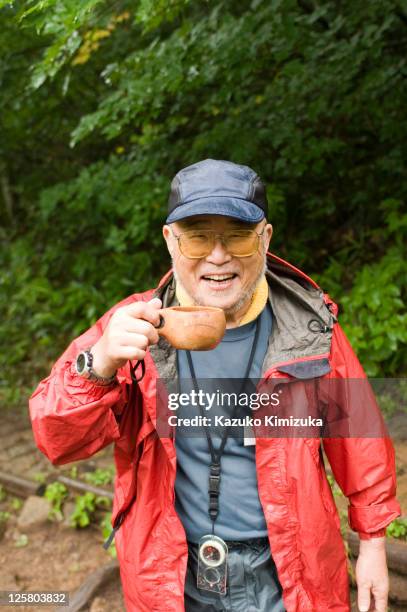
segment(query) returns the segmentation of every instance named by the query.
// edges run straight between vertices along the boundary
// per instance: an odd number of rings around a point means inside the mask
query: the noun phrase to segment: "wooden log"
[[[69,599],[69,606],[62,606],[55,609],[55,612],[78,612],[88,605],[90,601],[101,587],[112,579],[119,577],[119,565],[116,559],[99,568],[89,575],[81,585]]]
[[[0,484],[3,485],[6,491],[23,498],[27,497],[31,495],[42,495],[44,491],[44,486],[32,481],[19,477],[0,471]]]
[[[46,485],[38,483],[0,471],[0,484],[9,492],[13,494],[24,498],[33,495],[43,496]],[[64,484],[69,488],[82,493],[90,492],[96,495],[105,497],[112,501],[113,501],[113,493],[107,490],[60,475],[56,479],[56,480]],[[47,480],[47,485],[55,481],[55,474],[50,476]]]
[[[399,542],[391,542],[386,539],[386,548],[387,564],[390,569],[402,575],[407,576],[407,544]],[[348,531],[347,539],[352,555],[357,557],[359,552],[359,536],[354,532]]]
[[[112,501],[114,496],[112,492],[74,479],[61,475],[57,477],[58,481],[66,485],[67,487],[80,492],[91,492],[98,496],[108,497],[107,498]]]

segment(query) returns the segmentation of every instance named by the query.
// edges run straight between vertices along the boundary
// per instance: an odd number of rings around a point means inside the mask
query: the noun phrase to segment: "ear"
[[[174,239],[170,228],[169,225],[164,225],[162,229],[162,233],[164,238],[166,242],[167,248],[171,256],[173,256],[174,246]]]
[[[273,233],[273,227],[272,225],[268,223],[264,228],[264,241],[265,251],[267,252],[269,248],[269,244],[270,244]]]

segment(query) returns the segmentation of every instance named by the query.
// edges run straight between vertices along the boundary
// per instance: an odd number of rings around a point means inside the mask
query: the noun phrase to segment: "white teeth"
[[[230,275],[225,274],[223,275],[208,275],[204,276],[205,279],[212,280],[220,281],[230,279],[234,277],[234,274]]]

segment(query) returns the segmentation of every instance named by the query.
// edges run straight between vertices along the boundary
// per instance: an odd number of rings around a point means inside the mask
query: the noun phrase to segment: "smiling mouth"
[[[219,284],[227,282],[237,277],[237,274],[231,273],[229,274],[218,274],[204,275],[201,277],[203,280],[215,282],[219,283]]]

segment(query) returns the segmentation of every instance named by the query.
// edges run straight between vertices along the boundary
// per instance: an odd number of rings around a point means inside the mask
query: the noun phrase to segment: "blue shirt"
[[[219,513],[215,523],[215,534],[226,540],[243,540],[267,536],[266,523],[258,494],[255,458],[255,446],[245,446],[242,438],[228,436],[221,462],[221,480],[219,502]],[[212,526],[208,513],[208,481],[211,458],[205,433],[202,428],[202,435],[191,437],[176,434],[175,439],[177,458],[177,471],[175,485],[175,508],[185,529],[188,541],[197,543],[203,535],[211,533]],[[230,378],[243,379],[247,367],[256,329],[256,320],[237,328],[226,329],[224,337],[218,346],[210,351],[192,351],[191,355],[199,389],[199,379]],[[272,311],[268,303],[257,319],[261,327],[249,378],[259,380],[272,326]],[[178,375],[180,380],[180,392],[190,392],[192,387],[190,371],[185,351],[179,350],[177,354]],[[215,450],[219,449],[222,431],[217,435],[210,429]],[[188,413],[188,407],[184,411],[184,415]],[[209,389],[205,383],[205,390]]]

